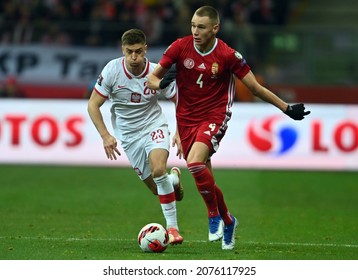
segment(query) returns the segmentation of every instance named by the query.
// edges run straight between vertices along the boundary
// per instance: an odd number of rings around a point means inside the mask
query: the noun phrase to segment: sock
[[[205,164],[200,162],[195,162],[197,163],[192,163],[188,164],[189,170],[193,176],[198,190],[205,202],[208,212],[208,218],[214,217],[219,215],[216,193],[215,188],[215,184],[214,179],[210,171]]]
[[[224,200],[223,194],[220,188],[215,184],[215,191],[217,199],[218,207],[220,214],[223,220],[225,225],[228,225],[232,223],[231,215],[228,209]]]
[[[170,173],[172,174],[168,174],[169,179],[172,185],[175,186],[179,184],[179,179],[177,174],[175,173]]]
[[[169,228],[175,228],[179,230],[177,222],[176,203],[173,185],[169,179],[168,173],[156,178],[153,178],[157,186],[159,200],[161,205],[163,214],[166,220],[166,227]]]

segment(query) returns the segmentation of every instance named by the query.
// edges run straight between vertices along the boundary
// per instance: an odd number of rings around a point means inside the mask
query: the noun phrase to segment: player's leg
[[[239,223],[236,218],[232,215],[230,213],[228,209],[224,200],[224,196],[220,188],[215,184],[215,189],[220,215],[222,218],[224,225],[223,230],[222,249],[226,250],[230,250],[234,248],[235,242],[235,230]],[[211,160],[208,160],[206,165],[213,174]]]
[[[207,160],[209,153],[209,149],[206,144],[199,142],[195,142],[190,150],[189,155],[188,153],[187,163],[189,170],[194,178],[197,187],[199,192],[203,198],[206,204],[208,211],[208,217],[214,217],[219,215],[218,207],[217,202],[215,191],[215,182],[212,174],[205,164]]]
[[[184,190],[183,185],[181,181],[181,172],[179,168],[177,167],[172,167],[170,172],[169,174],[169,178],[174,188],[175,195],[176,201],[180,201],[183,199],[184,195]]]
[[[188,130],[188,128],[182,128],[178,127],[186,160],[190,171],[194,177],[197,187],[205,202],[208,210],[209,226],[209,241],[214,241],[219,240],[224,236],[225,242],[229,239],[225,237],[225,229],[227,226],[230,229],[233,224],[234,219],[230,214],[225,203],[223,195],[219,187],[216,185],[212,170],[211,162],[209,158],[218,148],[221,140],[225,134],[226,128],[228,126],[209,123],[194,128],[195,130]],[[233,233],[229,237],[230,237],[230,241],[234,239]]]
[[[147,138],[145,147],[148,157],[149,165],[153,179],[157,186],[159,200],[166,220],[168,231],[170,235],[172,244],[179,244],[183,242],[183,237],[179,233],[179,229],[177,219],[176,201],[173,184],[170,177],[167,172],[167,162],[169,154],[170,140],[168,127],[165,124],[150,131]]]
[[[231,224],[232,222],[231,215],[225,202],[223,193],[222,192],[218,185],[215,182],[215,190],[218,206],[219,213],[225,224]],[[211,163],[211,160],[209,159],[206,163],[206,164],[212,175],[213,173],[212,167]]]
[[[181,181],[181,172],[179,168],[177,167],[173,167],[168,175],[170,181],[174,188],[175,197],[176,201],[180,201],[183,199],[184,195],[184,190],[183,185]],[[143,181],[148,188],[154,195],[158,195],[157,186],[153,179],[152,175],[151,174],[148,178]]]
[[[166,219],[167,227],[170,239],[170,243],[175,244],[180,244],[183,242],[183,238],[179,233],[178,228],[175,199],[174,188],[166,171],[166,164],[169,153],[169,139],[164,147],[155,148],[155,145],[160,146],[161,142],[151,141],[143,137],[129,143],[125,143],[122,146],[134,170],[147,187],[151,190],[153,194],[158,195],[159,199],[165,219]],[[167,130],[167,138],[169,138],[169,134]]]
[[[172,244],[181,244],[183,241],[183,237],[179,233],[179,229],[177,219],[176,201],[175,197],[174,188],[172,183],[169,178],[169,176],[166,171],[166,165],[167,159],[169,154],[167,150],[161,149],[152,149],[149,155],[149,160],[153,179],[157,186],[159,200],[166,220],[168,232],[169,232]]]
[[[183,199],[184,195],[184,189],[180,178],[181,174],[181,170],[177,167],[173,167],[171,170],[170,174],[168,174],[169,179],[174,188],[175,197],[176,201],[180,201]],[[157,185],[154,181],[152,176],[150,175],[148,178],[143,181],[148,188],[154,195],[158,195]]]
[[[174,235],[172,231],[171,235],[174,236],[178,231],[176,212],[175,197],[172,184],[169,180],[166,171],[166,162],[168,155],[168,150],[164,149],[158,149],[159,154],[150,152],[151,147],[147,143],[148,141],[143,137],[123,147],[129,160],[134,170],[147,187],[151,190],[153,194],[157,195],[161,204],[163,214],[166,220],[167,226],[173,226]],[[176,243],[180,243],[183,242],[183,238],[178,234]],[[150,165],[150,159],[156,163],[151,165],[156,167],[152,169]],[[154,174],[157,178],[152,178]],[[148,152],[146,149],[148,146]],[[169,206],[167,209],[166,206]],[[172,207],[170,207],[171,203]]]
[[[144,180],[143,181],[148,188],[154,195],[158,195],[157,186],[154,181],[152,176],[150,175],[149,177]]]
[[[149,163],[147,157],[146,150],[144,149],[145,143],[145,139],[141,138],[137,138],[139,139],[134,139],[130,142],[122,142],[122,146],[133,169],[139,177],[154,195],[158,195],[157,187],[151,175],[151,172],[149,167]]]
[[[209,233],[208,235],[209,241],[213,241],[220,240],[223,234],[223,223],[219,212],[217,199],[215,189],[215,181],[213,176],[211,172],[208,168],[205,163],[209,155],[209,149],[207,145],[203,143],[199,142],[195,142],[190,150],[187,160],[187,164],[190,171],[195,181],[197,188],[203,199],[206,205],[209,223]]]

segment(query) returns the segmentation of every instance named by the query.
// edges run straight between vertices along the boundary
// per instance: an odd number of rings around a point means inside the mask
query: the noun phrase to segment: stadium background
[[[0,11],[0,193],[3,200],[1,212],[4,225],[0,239],[3,244],[0,259],[84,259],[83,247],[67,248],[68,237],[100,243],[101,238],[111,244],[113,236],[134,236],[143,223],[161,215],[158,209],[149,211],[133,225],[123,221],[124,230],[116,223],[118,206],[110,194],[120,200],[130,198],[136,193],[139,203],[155,205],[156,201],[138,187],[136,191],[126,185],[140,185],[131,169],[122,168],[117,171],[103,169],[109,165],[127,167],[125,156],[118,162],[107,163],[102,152],[102,144],[86,114],[87,98],[100,71],[107,61],[120,55],[120,38],[124,30],[135,27],[141,28],[148,34],[149,58],[156,62],[168,44],[176,38],[190,33],[190,19],[193,11],[203,4],[211,4],[220,10],[222,27],[219,36],[243,54],[259,80],[289,102],[304,102],[313,113],[301,122],[277,119],[283,116],[272,107],[250,97],[238,81],[235,109],[240,117],[232,122],[225,145],[231,148],[237,144],[238,155],[223,151],[224,157],[218,159],[219,177],[230,198],[230,203],[238,203],[234,198],[239,196],[244,217],[252,215],[252,220],[244,222],[241,238],[245,240],[241,254],[228,256],[211,252],[193,256],[186,254],[185,248],[163,258],[284,259],[357,259],[357,203],[358,135],[358,11],[354,0],[329,1],[289,0],[145,1],[108,0],[92,1],[13,1],[1,1]],[[190,175],[184,169],[183,177],[188,189],[187,202],[190,207],[201,208],[196,204],[200,199],[197,195]],[[118,252],[114,251],[107,255],[99,248],[86,254],[86,258],[144,258],[133,249],[136,253],[118,257]],[[190,245],[199,251],[203,237],[193,232],[196,225],[183,221]],[[281,133],[288,125],[301,136],[292,149],[287,149],[292,138],[284,138]],[[203,217],[192,213],[180,206],[180,219],[191,216],[204,229]],[[86,196],[89,204],[95,203],[103,211],[98,213],[86,212],[88,206],[74,196]],[[41,241],[58,243],[54,255],[41,249]],[[284,212],[286,215],[280,228],[285,228],[287,235],[278,232],[274,219],[281,219]],[[290,213],[308,223],[292,227]],[[97,186],[104,186],[108,192],[101,205]],[[86,215],[97,215],[106,222],[104,228]],[[124,185],[128,190],[122,198],[113,184]],[[66,207],[76,212],[83,212],[83,216],[68,218]],[[258,131],[251,140],[247,136],[255,121]],[[278,124],[265,131],[264,126],[272,117]],[[116,246],[126,246],[129,238],[116,240]],[[58,231],[51,219],[56,219],[65,232]],[[268,228],[267,237],[262,240],[258,233]],[[239,190],[230,190],[232,183],[239,184]],[[128,173],[126,181],[116,177],[117,172],[121,176]],[[332,222],[335,226],[322,226],[321,222]],[[300,252],[300,246],[307,247],[308,251]],[[86,124],[78,129],[76,121]],[[265,212],[271,213],[273,217],[265,217]],[[318,204],[320,209],[309,208]],[[256,221],[258,226],[249,228]],[[316,245],[314,252],[307,252]],[[315,223],[321,225],[314,230]],[[26,179],[20,180],[19,173]],[[312,232],[305,232],[308,226]],[[322,221],[316,219],[321,214]]]
[[[358,76],[357,61],[357,9],[354,4],[354,0],[331,1],[315,0],[222,0],[202,1],[198,0],[174,1],[167,0],[155,1],[102,0],[98,1],[26,1],[2,1],[0,8],[1,60],[0,83],[13,83],[17,80],[26,97],[60,97],[81,98],[92,84],[106,60],[113,58],[113,51],[121,55],[119,47],[121,34],[129,28],[140,27],[147,33],[149,49],[156,53],[148,57],[156,62],[164,48],[176,38],[190,33],[190,20],[193,11],[202,4],[211,4],[219,9],[222,21],[219,37],[241,52],[252,67],[256,75],[268,86],[290,101],[322,103],[344,103],[357,102],[357,80]],[[38,71],[37,75],[27,78],[27,72],[37,70],[38,65],[31,55],[33,51],[37,52],[36,47],[66,49],[61,54],[71,54],[60,60],[64,65],[56,79],[56,87],[47,83],[48,78],[45,71]],[[67,82],[66,77],[61,76],[66,69],[82,62],[82,76],[77,76],[77,81],[71,81],[71,88],[59,88],[58,86]],[[87,48],[102,55],[102,64],[93,66],[75,58]],[[21,47],[21,52],[10,52],[10,48]],[[247,100],[246,93],[241,93],[242,99]],[[43,48],[39,48],[38,52],[46,54]],[[110,52],[107,58],[101,53]],[[35,50],[26,48],[35,45]],[[51,64],[46,67],[51,68]]]

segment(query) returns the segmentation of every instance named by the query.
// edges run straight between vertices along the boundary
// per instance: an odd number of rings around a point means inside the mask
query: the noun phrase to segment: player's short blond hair
[[[209,18],[213,25],[220,24],[220,19],[219,14],[217,10],[211,6],[202,6],[195,11],[195,14],[200,17],[209,17]]]
[[[146,45],[146,36],[142,30],[138,29],[130,29],[123,33],[121,40],[122,45],[128,45],[141,44]]]

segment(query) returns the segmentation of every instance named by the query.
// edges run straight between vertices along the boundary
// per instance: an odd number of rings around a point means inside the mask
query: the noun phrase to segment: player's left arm
[[[261,85],[256,79],[252,71],[249,71],[242,79],[242,81],[249,89],[254,95],[258,97],[264,101],[272,104],[278,108],[283,112],[287,109],[288,105],[288,104],[268,89]]]
[[[309,114],[311,111],[305,111],[305,108],[303,104],[296,104],[291,106],[284,101],[271,91],[265,87],[259,84],[251,70],[242,78],[242,81],[250,90],[254,95],[258,97],[264,101],[274,105],[291,118],[295,120],[303,120],[304,116]]]

